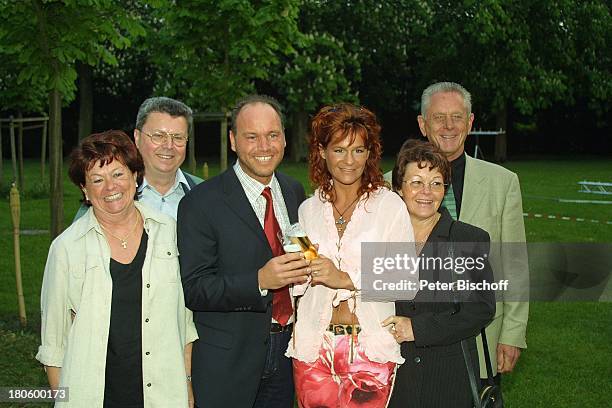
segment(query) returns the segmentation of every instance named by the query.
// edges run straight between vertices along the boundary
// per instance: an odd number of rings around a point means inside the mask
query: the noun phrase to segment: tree
[[[296,45],[296,52],[287,56],[274,73],[272,80],[272,84],[285,99],[287,109],[289,113],[292,132],[290,139],[291,143],[291,156],[295,163],[305,158],[307,153],[306,138],[309,112],[313,112],[322,104],[329,104],[337,102],[358,102],[357,90],[352,85],[360,80],[360,68],[357,55],[346,51],[342,43],[327,33],[314,33],[305,34],[299,44]]]
[[[479,105],[494,115],[494,122],[488,125],[508,129],[508,109],[515,109],[523,115],[531,115],[558,102],[573,103],[578,95],[591,94],[590,100],[598,105],[609,99],[611,86],[610,71],[610,53],[605,44],[610,35],[610,10],[600,1],[578,2],[570,0],[512,1],[487,0],[478,2],[466,1],[462,4],[446,1],[428,1],[427,34],[420,39],[422,60],[419,71],[423,73],[422,86],[437,80],[452,80],[463,83],[474,94]],[[506,160],[506,140],[504,135],[496,139],[496,161]],[[599,60],[593,56],[602,49],[608,57]],[[432,44],[442,45],[432,49]]]
[[[268,79],[271,67],[278,62],[278,56],[292,52],[294,40],[297,33],[297,20],[298,2],[294,0],[269,0],[258,2],[244,0],[196,1],[192,0],[179,3],[159,16],[160,23],[158,53],[155,59],[158,63],[160,77],[155,91],[180,98],[197,110],[202,110],[227,112],[236,100],[255,90],[254,81]],[[226,150],[227,136],[222,134],[222,168],[223,164],[223,154]]]
[[[405,112],[412,107],[412,96],[415,86],[415,77],[420,74],[416,69],[416,55],[417,45],[415,38],[422,36],[426,28],[426,9],[421,0],[365,0],[342,2],[330,0],[307,0],[301,10],[300,19],[302,32],[328,33],[342,43],[346,52],[357,57],[361,72],[361,81],[353,85],[358,91],[361,102],[377,111],[394,112]]]
[[[130,37],[142,34],[143,30],[141,26],[122,6],[121,2],[109,0],[75,0],[51,1],[35,0],[15,2],[5,0],[0,3],[0,13],[3,17],[0,29],[0,43],[5,52],[15,58],[23,66],[18,75],[19,82],[35,81],[44,84],[43,90],[48,93],[49,109],[49,137],[51,232],[52,239],[63,229],[63,215],[61,105],[74,98],[77,61],[94,66],[101,60],[114,64],[116,60],[108,47],[124,48],[130,45]]]

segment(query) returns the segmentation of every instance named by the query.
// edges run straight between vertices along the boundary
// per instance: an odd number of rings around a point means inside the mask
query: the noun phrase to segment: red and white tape
[[[578,217],[572,217],[564,216],[549,214],[527,213],[523,213],[524,218],[545,219],[581,222],[592,223],[596,223],[612,225],[612,221],[607,221],[595,219],[590,219]]]

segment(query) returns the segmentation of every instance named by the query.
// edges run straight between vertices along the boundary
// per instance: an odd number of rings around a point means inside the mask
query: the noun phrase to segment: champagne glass
[[[299,223],[296,223],[289,226],[279,238],[286,253],[293,252],[303,252],[305,258],[309,260],[317,258],[318,256],[317,250],[308,237]]]

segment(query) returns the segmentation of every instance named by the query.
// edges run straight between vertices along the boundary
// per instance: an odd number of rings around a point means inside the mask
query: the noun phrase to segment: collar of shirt
[[[189,184],[184,174],[180,168],[176,171],[175,182],[173,185],[164,196],[172,195],[178,187],[179,187],[181,183],[185,185],[188,191],[190,189]],[[141,194],[146,187],[156,193],[157,195],[162,196],[155,188],[154,186],[150,185],[144,176],[142,185],[141,185],[138,190]]]
[[[189,190],[189,185],[185,176],[181,170],[178,169],[175,178],[175,182],[171,188],[163,195],[158,192],[153,185],[149,184],[145,178],[142,185],[139,189],[139,201],[158,211],[168,215],[176,219],[177,217],[178,206],[180,201],[184,196],[185,192]]]
[[[269,183],[265,185],[254,179],[244,172],[237,160],[233,168],[238,179],[243,188],[248,199],[263,229],[264,226],[265,211],[266,205],[266,200],[261,194],[265,187],[271,187],[275,215],[282,231],[284,231],[289,227],[290,223],[284,199],[280,185],[274,173]]]
[[[100,234],[102,234],[102,230],[98,221],[93,211],[93,207],[89,207],[87,212],[73,224],[75,229],[75,234],[78,239],[93,229]],[[150,222],[154,222],[160,224],[168,223],[168,218],[164,215],[152,210],[145,205],[143,205],[135,200],[134,204],[142,216],[144,223],[144,227],[148,234]]]

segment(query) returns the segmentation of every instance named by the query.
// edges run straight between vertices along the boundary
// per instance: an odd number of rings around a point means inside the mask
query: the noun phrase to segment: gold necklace
[[[427,232],[424,237],[420,240],[417,239],[416,234],[415,235],[415,243],[416,251],[417,255],[419,255],[423,249],[430,235],[434,228],[437,224],[440,218],[439,213],[435,213],[437,214],[435,216],[434,214],[435,220],[431,226],[429,227]]]
[[[106,228],[100,223],[100,225],[102,229],[113,237],[120,241],[121,245],[123,249],[127,249],[127,239],[133,234],[137,227],[139,223],[139,221],[138,210],[137,213],[136,221],[133,227],[129,233],[123,238],[119,237]]]
[[[335,205],[333,201],[331,203],[333,207],[340,216],[339,217],[335,222],[336,227],[339,232],[343,232],[346,227],[345,225],[351,220],[348,220],[344,219],[343,215],[357,202],[360,197],[359,196],[354,200],[341,212],[338,209]]]

